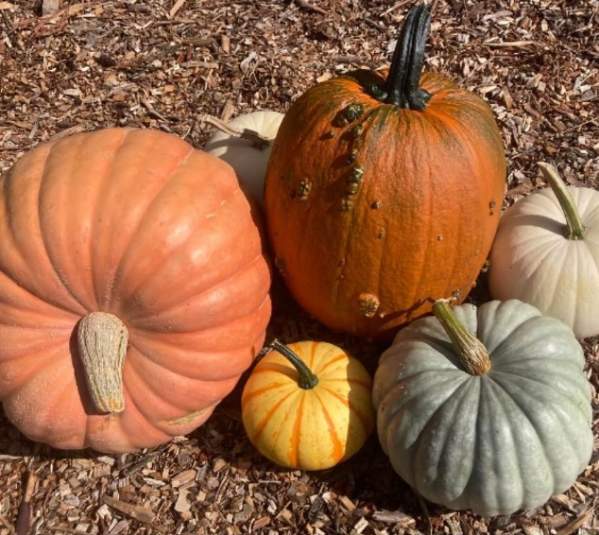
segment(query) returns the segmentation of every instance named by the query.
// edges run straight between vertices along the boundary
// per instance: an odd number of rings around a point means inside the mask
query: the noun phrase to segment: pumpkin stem
[[[317,377],[301,359],[298,355],[287,346],[283,344],[276,339],[275,339],[266,347],[275,350],[287,358],[296,369],[299,377],[298,384],[302,389],[313,389],[319,382]]]
[[[88,389],[93,403],[98,412],[105,413],[121,413],[124,409],[124,400],[122,378],[124,360],[127,350],[128,332],[126,327],[119,318],[112,314],[103,312],[93,312],[82,318],[78,327],[78,346]]]
[[[424,62],[424,51],[430,25],[430,7],[422,2],[410,10],[401,30],[394,53],[386,84],[387,102],[403,108],[418,110],[423,110],[431,96],[427,91],[419,87],[420,78]]]
[[[491,362],[487,349],[480,341],[461,324],[455,315],[448,300],[444,299],[438,299],[433,306],[433,313],[440,322],[452,342],[463,367],[470,375],[483,375],[489,371],[491,367]]]
[[[568,232],[567,238],[571,240],[578,240],[584,238],[584,228],[575,204],[570,194],[566,185],[560,176],[556,168],[548,163],[542,162],[537,162],[543,174],[545,179],[549,184],[557,198],[564,213],[566,219]]]
[[[223,121],[213,116],[204,113],[199,119],[215,127],[219,130],[228,135],[239,138],[248,142],[250,145],[259,150],[263,150],[271,146],[275,138],[267,138],[261,135],[256,131],[249,129],[238,130],[228,125]]]

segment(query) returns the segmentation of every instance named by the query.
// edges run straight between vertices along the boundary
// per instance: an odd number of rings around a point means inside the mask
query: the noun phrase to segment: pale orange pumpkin
[[[374,411],[371,398],[371,378],[361,363],[337,346],[326,342],[306,341],[285,345],[276,341],[269,345],[273,350],[260,360],[252,372],[244,388],[242,396],[242,420],[250,440],[263,455],[275,463],[284,467],[308,470],[319,470],[329,468],[351,457],[360,449],[374,428]]]
[[[205,421],[222,398],[230,392],[261,346],[270,313],[270,276],[258,230],[232,168],[221,160],[197,150],[174,136],[153,130],[107,129],[41,145],[22,158],[0,184],[0,398],[7,416],[27,437],[60,448],[92,448],[106,452],[119,452],[154,446],[192,430]]]

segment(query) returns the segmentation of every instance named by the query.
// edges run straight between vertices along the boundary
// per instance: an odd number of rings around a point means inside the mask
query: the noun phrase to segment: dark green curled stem
[[[299,356],[288,347],[275,339],[267,347],[277,351],[289,360],[296,369],[299,377],[298,384],[302,389],[310,389],[315,387],[318,383],[318,378],[301,359]]]
[[[556,168],[548,163],[542,162],[537,163],[543,174],[545,179],[553,190],[564,213],[567,224],[567,238],[571,240],[578,240],[583,239],[585,230],[579,215],[576,205],[571,196],[566,185],[560,176]]]
[[[410,10],[404,23],[395,49],[389,73],[386,83],[387,102],[400,107],[418,110],[424,109],[431,95],[426,91],[419,87],[421,73],[424,63],[424,52],[430,26],[430,7],[422,2]]]
[[[448,300],[444,299],[438,299],[433,306],[433,312],[435,316],[441,324],[452,342],[461,364],[465,371],[472,375],[483,375],[489,371],[491,367],[491,361],[487,350],[483,343],[465,328],[456,317]]]

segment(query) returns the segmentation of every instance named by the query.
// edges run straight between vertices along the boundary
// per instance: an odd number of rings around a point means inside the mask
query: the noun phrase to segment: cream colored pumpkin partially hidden
[[[207,152],[224,160],[232,166],[236,172],[243,190],[254,200],[263,205],[264,180],[271,149],[271,142],[275,138],[284,115],[273,111],[258,111],[240,115],[225,125],[231,131],[218,130],[204,147]],[[252,140],[252,136],[243,135],[249,131],[259,135]],[[258,138],[264,139],[264,143],[255,143]]]
[[[543,313],[560,319],[572,328],[578,339],[599,334],[599,192],[591,188],[567,187],[552,166],[539,164],[545,177],[551,186],[527,196],[508,209],[501,221],[491,254],[490,289],[492,297],[501,300],[516,298],[534,305]]]

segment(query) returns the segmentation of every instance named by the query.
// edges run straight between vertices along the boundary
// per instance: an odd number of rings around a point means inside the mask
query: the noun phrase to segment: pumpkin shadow
[[[355,456],[331,469],[313,473],[313,477],[340,496],[347,496],[356,506],[361,503],[373,506],[378,510],[382,510],[402,513],[415,519],[420,529],[426,527],[426,521],[421,504],[417,496],[412,490],[394,471],[387,457],[381,447],[375,432],[369,438],[363,447]]]
[[[360,450],[348,459],[329,469],[312,473],[311,477],[338,495],[347,497],[358,509],[360,504],[367,504],[378,509],[409,516],[415,520],[417,527],[424,530],[427,524],[423,512],[422,506],[417,496],[412,490],[394,471],[379,442],[376,427],[376,413],[373,406],[374,421],[371,433]],[[346,444],[354,433],[361,433],[363,429],[363,417],[359,417],[352,409],[347,430]],[[357,406],[361,396],[360,387],[351,385],[348,398],[350,408]]]

